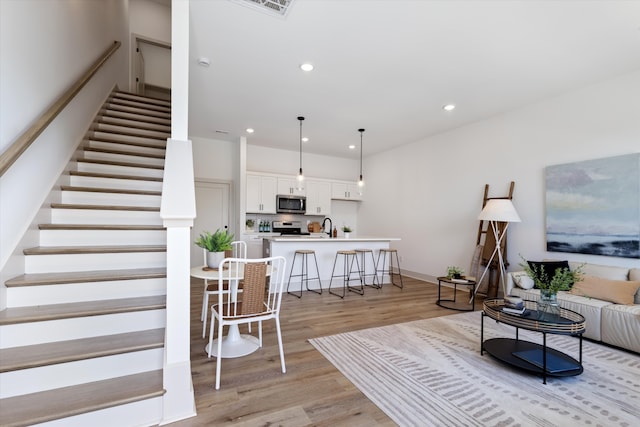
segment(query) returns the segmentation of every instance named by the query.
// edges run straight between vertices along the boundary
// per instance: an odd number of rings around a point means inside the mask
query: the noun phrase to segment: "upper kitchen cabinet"
[[[306,215],[329,215],[331,210],[331,182],[325,181],[321,181],[307,180],[306,187],[306,200],[307,204],[306,209]]]
[[[302,189],[297,188],[298,184],[297,178],[281,177],[277,177],[277,194],[282,195],[290,195],[305,196],[306,192],[304,185]]]
[[[247,174],[246,209],[246,213],[263,213],[276,214],[276,197],[277,181],[275,177],[271,176],[256,175],[252,174]]]
[[[331,199],[343,200],[362,201],[362,195],[359,190],[357,183],[339,182],[333,182],[331,185]]]

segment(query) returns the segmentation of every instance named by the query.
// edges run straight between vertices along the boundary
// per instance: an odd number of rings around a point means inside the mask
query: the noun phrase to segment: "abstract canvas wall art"
[[[546,234],[548,251],[578,253],[629,258],[640,258],[640,153],[550,166],[546,167]]]

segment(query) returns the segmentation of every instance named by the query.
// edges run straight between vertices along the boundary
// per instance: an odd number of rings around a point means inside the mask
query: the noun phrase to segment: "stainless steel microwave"
[[[295,213],[304,214],[306,211],[306,197],[302,196],[292,196],[278,195],[276,202],[276,213]]]

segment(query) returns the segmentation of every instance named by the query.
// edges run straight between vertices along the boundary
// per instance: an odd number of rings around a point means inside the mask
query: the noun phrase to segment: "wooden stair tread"
[[[100,381],[8,398],[0,400],[0,405],[2,409],[2,425],[6,427],[13,427],[26,426],[72,416],[156,397],[164,395],[163,384],[163,375],[161,370],[157,370]]]
[[[171,132],[171,127],[169,124],[159,123],[151,123],[145,121],[113,116],[102,112],[94,123],[100,124],[121,126],[125,126],[129,128],[147,131],[161,132],[166,134]]]
[[[118,246],[51,246],[26,248],[22,252],[26,255],[43,255],[66,254],[94,254],[117,253],[155,252],[166,252],[166,245],[120,245]]]
[[[102,108],[99,113],[99,115],[130,120],[135,120],[141,122],[141,123],[158,124],[166,126],[170,126],[171,120],[170,118],[165,118],[147,115],[140,113],[129,112],[115,109],[107,108]]]
[[[140,331],[56,342],[10,348],[0,349],[0,372],[6,372],[37,367],[83,360],[157,348],[162,348],[164,344],[164,329],[157,329]]]
[[[166,140],[164,144],[155,142],[133,141],[129,141],[119,140],[115,138],[109,138],[106,136],[94,136],[89,138],[86,138],[86,142],[99,142],[111,144],[118,144],[132,147],[149,148],[160,150],[166,150]]]
[[[158,231],[165,230],[165,227],[161,225],[132,225],[110,224],[48,224],[39,224],[39,229],[42,230],[116,230],[139,231]]]
[[[136,100],[126,99],[122,97],[116,97],[118,96],[110,98],[109,102],[119,104],[125,106],[132,106],[138,108],[142,108],[151,111],[155,111],[165,113],[170,113],[171,109],[170,106],[153,104]]]
[[[163,170],[165,166],[161,165],[153,165],[141,163],[128,162],[112,161],[80,158],[76,160],[79,163],[84,163],[99,164],[115,166],[132,167],[138,168],[149,169]]]
[[[162,182],[164,178],[160,177],[152,177],[133,175],[115,174],[92,172],[70,171],[69,174],[73,176],[91,177],[100,178],[116,179],[131,180],[138,180],[158,182]]]
[[[145,109],[144,107],[139,107],[128,105],[124,105],[114,102],[110,102],[104,107],[107,109],[146,116],[151,117],[167,120],[171,120],[171,114],[166,112],[160,112],[152,110]]]
[[[10,279],[5,282],[6,287],[32,286],[92,282],[131,280],[162,278],[166,278],[166,268],[160,268],[123,269],[117,270],[98,270],[82,272],[37,273],[24,274]]]
[[[165,154],[159,154],[139,152],[120,150],[100,148],[90,147],[85,147],[82,152],[92,152],[108,154],[121,155],[140,157],[146,158],[159,159],[165,159]]]
[[[158,98],[146,95],[142,95],[126,91],[117,91],[113,93],[114,97],[129,99],[140,100],[140,101],[164,106],[169,107],[171,106],[171,101],[166,99]]]
[[[166,309],[166,295],[160,295],[154,296],[121,299],[90,301],[26,307],[13,307],[0,311],[0,325],[18,324],[23,323],[55,320],[82,317],[114,314],[150,310]]]
[[[61,186],[62,191],[87,192],[101,193],[122,194],[149,195],[156,196],[161,196],[162,192],[161,191],[143,190],[116,189],[112,188],[88,187],[69,186]]]
[[[132,211],[136,211],[159,212],[161,208],[157,207],[129,206],[98,205],[72,204],[52,203],[51,207],[55,209],[76,209],[99,210],[109,210]]]

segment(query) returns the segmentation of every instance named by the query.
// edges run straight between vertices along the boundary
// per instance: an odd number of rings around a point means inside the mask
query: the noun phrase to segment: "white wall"
[[[518,268],[519,254],[531,259],[551,258],[577,260],[609,265],[640,266],[640,260],[620,258],[546,252],[544,192],[544,167],[551,165],[640,152],[640,72],[636,72],[511,112],[364,159],[367,176],[367,196],[361,206],[358,219],[359,231],[401,237],[401,241],[394,245],[403,257],[403,268],[427,276],[443,275],[448,265],[459,265],[468,268],[475,245],[478,227],[477,217],[482,207],[482,199],[485,183],[490,185],[490,196],[503,196],[507,194],[510,181],[515,181],[514,204],[522,219],[521,223],[510,225],[508,250],[511,269]]]
[[[128,0],[93,1],[71,0],[37,0],[31,1],[1,0],[0,8],[0,150],[5,151],[25,129],[60,95],[117,39],[125,44],[128,36]],[[10,269],[5,268],[11,255],[29,226],[84,134],[103,101],[115,84],[126,87],[127,83],[126,49],[121,47],[38,139],[0,179],[0,256],[1,284],[13,268],[20,269],[19,261]],[[0,310],[4,304],[3,285],[0,285]],[[25,244],[35,244],[27,238]]]

